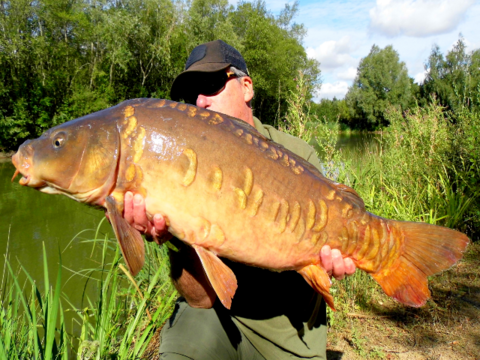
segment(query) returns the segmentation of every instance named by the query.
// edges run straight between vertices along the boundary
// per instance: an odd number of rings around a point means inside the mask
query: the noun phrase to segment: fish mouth
[[[32,166],[31,161],[31,157],[29,154],[25,154],[19,150],[12,158],[12,163],[16,169],[14,174],[11,180],[13,182],[18,175],[23,175],[19,182],[21,186],[26,186],[40,188],[47,186],[45,182],[41,180],[35,180],[33,176],[29,172]],[[31,147],[27,145],[27,153],[31,153],[32,151]]]
[[[30,178],[28,175],[26,176],[20,173],[20,172],[17,168],[11,180],[12,183],[18,175],[18,174],[22,175],[22,177],[19,181],[20,185],[24,186],[28,186],[29,182],[30,182]]]

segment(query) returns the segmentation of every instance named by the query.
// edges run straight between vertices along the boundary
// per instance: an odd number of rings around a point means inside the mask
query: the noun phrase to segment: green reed
[[[75,307],[62,292],[62,272],[66,272],[60,261],[55,285],[49,283],[47,257],[44,249],[43,257],[44,267],[44,289],[38,288],[34,280],[21,265],[19,271],[14,272],[8,260],[0,293],[0,359],[105,359],[109,358],[128,359],[137,359],[141,357],[157,331],[164,323],[170,315],[176,298],[176,293],[168,277],[168,258],[166,250],[154,243],[146,243],[146,264],[137,277],[129,279],[125,274],[121,256],[115,240],[98,238],[100,224],[93,239],[85,241],[92,244],[92,251],[102,251],[102,260],[98,268],[84,270],[74,276],[73,281],[85,282],[83,293],[84,303],[80,309]],[[86,290],[89,283],[99,289],[97,295],[92,299],[87,295]],[[67,326],[65,319],[66,311],[74,314],[71,326]],[[21,277],[26,277],[25,284],[20,283]]]
[[[347,154],[338,151],[330,157],[330,168],[337,169],[337,181],[353,187],[364,201],[367,210],[382,217],[405,221],[416,221],[445,226],[465,231],[470,227],[479,227],[473,215],[478,207],[480,191],[477,187],[466,179],[471,176],[472,167],[459,166],[458,152],[455,148],[455,137],[458,131],[458,126],[445,117],[442,107],[434,104],[423,108],[416,108],[412,112],[403,114],[394,110],[389,114],[390,127],[384,130],[380,136],[377,144],[364,151]],[[335,299],[341,311],[337,313],[329,312],[330,323],[341,322],[345,317],[346,313],[361,309],[368,310],[377,301],[388,301],[380,288],[371,277],[358,270],[354,275],[343,280],[334,282]],[[475,232],[469,232],[472,236],[475,242]]]
[[[0,327],[0,359],[68,359],[68,337],[65,328],[63,308],[60,300],[61,286],[61,260],[54,288],[50,286],[48,274],[48,264],[44,244],[43,247],[44,278],[44,285],[43,294],[27,271],[21,265],[21,271],[27,279],[22,287],[19,280],[19,274],[14,272],[9,262],[5,261],[9,271],[5,278],[6,280],[1,290]],[[27,288],[31,291],[26,296]]]
[[[480,135],[480,115],[466,109],[453,119],[444,108],[435,102],[423,108],[418,106],[405,114],[392,108],[386,117],[391,125],[378,134],[377,142],[357,151],[345,152],[336,148],[340,127],[335,119],[319,119],[310,116],[308,103],[300,99],[306,85],[299,75],[297,82],[297,93],[292,93],[289,101],[290,109],[289,116],[281,125],[282,130],[302,138],[306,141],[311,141],[310,132],[303,130],[307,127],[313,131],[314,139],[318,146],[325,176],[354,188],[364,201],[367,211],[386,218],[407,221],[420,221],[455,228],[467,232],[475,241],[480,229],[480,183],[480,152],[476,142]],[[346,319],[346,313],[361,309],[369,310],[376,299],[387,300],[379,285],[366,273],[357,271],[354,275],[340,281],[334,281],[331,291],[335,299],[338,312],[329,312],[330,326],[336,326]]]

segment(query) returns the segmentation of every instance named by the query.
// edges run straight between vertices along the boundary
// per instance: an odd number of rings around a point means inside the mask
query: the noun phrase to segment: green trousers
[[[189,306],[184,298],[179,298],[176,303],[174,313],[161,330],[160,359],[169,360],[183,360],[187,359],[204,360],[265,360],[263,356],[259,353],[245,336],[241,333],[228,312],[218,300],[212,309],[197,309]]]

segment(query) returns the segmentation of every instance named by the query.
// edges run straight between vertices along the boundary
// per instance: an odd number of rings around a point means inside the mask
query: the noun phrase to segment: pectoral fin
[[[113,197],[108,196],[105,202],[108,215],[121,249],[124,258],[131,273],[135,276],[140,271],[144,264],[145,258],[144,242],[141,234],[122,217],[117,203]]]
[[[329,291],[331,284],[330,278],[326,271],[322,267],[318,265],[309,265],[297,271],[304,277],[304,278],[311,287],[320,294],[321,294],[326,302],[332,310],[335,310],[333,298]]]
[[[221,261],[216,255],[200,246],[194,245],[193,246],[201,261],[206,274],[214,290],[224,306],[228,309],[230,309],[233,297],[237,288],[237,281],[235,275],[232,270]]]

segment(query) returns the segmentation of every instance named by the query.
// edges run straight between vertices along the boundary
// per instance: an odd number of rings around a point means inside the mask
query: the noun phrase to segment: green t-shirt
[[[278,273],[263,269],[256,268],[225,260],[225,263],[235,272],[238,283],[238,288],[232,303],[231,313],[237,325],[259,352],[267,359],[326,359],[326,315],[325,304],[322,299],[306,282],[301,275],[293,271],[289,271]],[[254,118],[256,129],[263,135],[288,149],[308,161],[320,170],[320,163],[314,150],[304,141],[279,131],[271,126],[262,124],[258,119]]]

